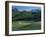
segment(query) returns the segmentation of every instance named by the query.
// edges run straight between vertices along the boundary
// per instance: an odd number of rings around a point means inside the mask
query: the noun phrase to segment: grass
[[[12,30],[14,31],[25,30],[37,30],[41,29],[41,22],[40,21],[34,22],[36,21],[13,21],[12,24]]]

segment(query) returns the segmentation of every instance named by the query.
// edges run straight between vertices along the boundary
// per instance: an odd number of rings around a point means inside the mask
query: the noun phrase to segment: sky
[[[40,9],[38,10],[42,9],[40,7],[28,6],[12,6],[12,10],[13,9],[17,8],[19,11],[25,11],[23,10],[27,11],[30,11],[36,9]]]

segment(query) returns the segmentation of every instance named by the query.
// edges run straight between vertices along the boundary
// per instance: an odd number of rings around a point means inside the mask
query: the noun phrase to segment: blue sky
[[[12,10],[13,9],[17,8],[19,11],[25,11],[23,10],[30,11],[36,9],[40,9],[38,10],[42,9],[40,7],[28,6],[12,6]]]

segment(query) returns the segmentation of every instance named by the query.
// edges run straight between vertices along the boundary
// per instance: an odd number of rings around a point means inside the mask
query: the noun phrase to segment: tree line
[[[12,11],[12,21],[23,21],[21,20],[28,21],[40,21],[41,19],[41,10],[37,10],[37,12],[27,11],[23,10],[25,11],[20,11],[17,9],[15,10],[14,8]]]

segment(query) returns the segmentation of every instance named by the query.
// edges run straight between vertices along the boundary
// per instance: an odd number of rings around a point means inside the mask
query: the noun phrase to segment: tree
[[[12,9],[12,12],[17,12],[18,10],[19,9],[16,8]]]

